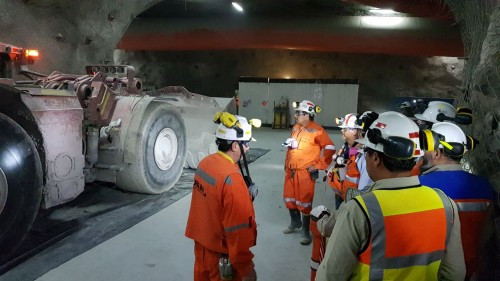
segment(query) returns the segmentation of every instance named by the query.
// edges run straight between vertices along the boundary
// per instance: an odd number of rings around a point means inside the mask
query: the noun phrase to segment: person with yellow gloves
[[[375,120],[360,143],[364,144],[364,149],[368,174],[374,181],[366,193],[356,196],[342,205],[336,215],[336,222],[327,246],[324,259],[319,266],[316,277],[316,281],[336,280],[463,280],[465,276],[465,266],[460,234],[460,223],[456,204],[441,191],[420,184],[418,177],[411,177],[410,172],[415,164],[415,158],[423,154],[419,142],[419,128],[412,120],[398,112],[384,112]]]
[[[285,163],[285,175],[283,196],[285,204],[290,213],[291,221],[288,227],[283,230],[283,233],[288,234],[293,232],[297,229],[302,228],[300,242],[303,246],[311,243],[310,228],[310,213],[314,196],[314,188],[316,179],[319,177],[319,170],[325,170],[332,160],[335,150],[333,143],[325,130],[313,120],[315,116],[321,109],[310,101],[305,100],[295,105],[295,116],[296,124],[293,126],[291,136],[285,141],[284,145],[288,147]],[[303,215],[301,221],[301,212]]]
[[[249,148],[249,143],[252,139],[252,124],[258,126],[260,120],[251,120],[225,112],[216,114],[214,121],[219,124],[216,133],[216,142],[218,146],[218,152],[208,156],[200,162],[195,173],[191,204],[185,233],[186,237],[194,240],[195,247],[194,281],[234,280],[253,281],[257,279],[253,261],[253,255],[249,248],[256,245],[257,227],[252,202],[258,191],[257,186],[251,180],[245,158],[245,153]],[[245,170],[237,165],[243,157]]]

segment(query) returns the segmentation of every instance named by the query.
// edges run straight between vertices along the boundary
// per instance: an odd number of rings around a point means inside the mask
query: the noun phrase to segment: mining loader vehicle
[[[84,190],[85,183],[98,181],[115,183],[122,190],[150,194],[159,194],[171,188],[179,178],[184,166],[194,168],[204,156],[216,151],[213,118],[214,114],[221,109],[215,99],[192,93],[181,87],[168,87],[148,92],[143,92],[141,81],[135,77],[134,68],[126,65],[98,65],[86,67],[86,75],[76,75],[54,72],[47,76],[29,70],[27,66],[35,61],[39,55],[38,51],[19,48],[8,44],[0,43],[0,260],[5,259],[16,247],[28,232],[40,208],[49,208],[72,200]],[[19,81],[12,78],[22,74],[29,79]]]

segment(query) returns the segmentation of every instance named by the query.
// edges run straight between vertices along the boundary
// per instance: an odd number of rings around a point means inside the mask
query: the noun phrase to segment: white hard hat
[[[385,154],[391,157],[398,158],[415,158],[423,155],[423,151],[421,151],[419,139],[419,127],[409,118],[399,112],[389,111],[380,114],[376,120],[371,125],[363,140],[357,142],[363,144],[367,147]],[[401,150],[406,151],[406,156],[399,157],[394,154],[398,153],[390,153],[401,151]],[[392,145],[392,151],[389,151],[389,145]]]
[[[466,145],[467,142],[467,138],[465,134],[460,127],[455,124],[448,122],[441,122],[433,124],[433,125],[431,129],[433,131],[443,136],[444,136],[446,142],[449,143],[460,143]],[[442,144],[440,144],[440,148],[442,148]]]
[[[359,129],[363,129],[361,125],[356,124],[357,118],[357,114],[355,113],[348,113],[350,114],[346,114],[343,120],[341,125],[337,126],[340,128],[348,128]]]
[[[446,102],[440,101],[432,101],[430,102],[429,102],[428,106],[422,114],[415,114],[415,117],[418,119],[435,123],[436,122],[438,122],[436,118],[438,114],[442,113],[448,117],[451,118],[455,118],[456,112],[455,108],[450,104]]]
[[[322,110],[320,108],[310,101],[306,100],[304,100],[297,105],[295,101],[294,103],[295,111],[302,111],[314,115]]]
[[[233,127],[229,128],[225,126],[223,122],[219,123],[216,133],[216,138],[227,140],[236,141],[256,141],[252,136],[252,127],[249,123],[245,117],[234,115],[238,121]]]

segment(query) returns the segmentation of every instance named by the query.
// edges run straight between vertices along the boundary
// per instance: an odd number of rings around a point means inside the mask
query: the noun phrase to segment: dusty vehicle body
[[[116,183],[118,187],[130,191],[151,194],[161,193],[171,188],[179,178],[184,166],[195,168],[202,158],[216,150],[213,133],[215,129],[212,119],[214,113],[221,110],[217,102],[212,98],[192,93],[181,87],[167,87],[147,93],[142,91],[141,81],[135,78],[134,68],[129,66],[90,66],[86,68],[87,75],[73,75],[54,72],[48,76],[27,81],[15,81],[9,77],[16,72],[30,76],[39,74],[28,71],[24,64],[31,60],[24,50],[0,42],[0,64],[4,78],[0,79],[0,194],[0,259],[7,257],[29,230],[39,208],[48,208],[70,201],[83,191],[86,182],[100,181]]]

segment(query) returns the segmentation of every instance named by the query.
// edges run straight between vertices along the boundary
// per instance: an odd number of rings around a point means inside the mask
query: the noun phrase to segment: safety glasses
[[[358,129],[354,128],[342,128],[341,130],[342,132],[351,131],[355,131]]]
[[[299,115],[304,116],[308,115],[308,113],[303,111],[296,111],[295,114],[295,116],[301,116]]]

